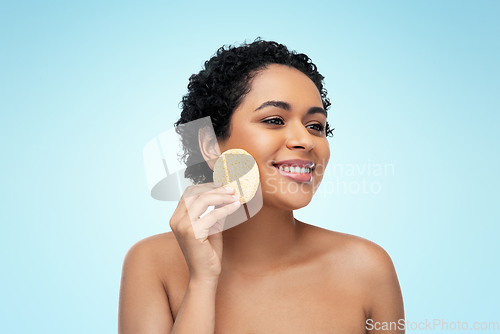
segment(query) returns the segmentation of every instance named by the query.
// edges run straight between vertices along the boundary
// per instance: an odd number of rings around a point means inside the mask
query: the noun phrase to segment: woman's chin
[[[284,193],[266,194],[269,196],[264,196],[264,205],[267,205],[277,207],[283,210],[297,210],[306,206],[311,202],[312,198],[312,193],[300,193]]]

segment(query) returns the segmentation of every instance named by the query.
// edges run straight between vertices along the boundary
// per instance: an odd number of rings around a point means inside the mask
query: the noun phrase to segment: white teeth
[[[312,169],[311,168],[299,167],[291,167],[287,166],[283,167],[281,164],[278,168],[283,171],[293,173],[311,173]]]

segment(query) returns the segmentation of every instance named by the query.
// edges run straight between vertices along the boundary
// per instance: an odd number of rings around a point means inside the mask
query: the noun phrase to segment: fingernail
[[[232,187],[225,187],[226,190],[230,192],[233,192],[234,190],[234,188]]]
[[[241,204],[239,200],[232,203],[235,205],[238,206]]]
[[[240,198],[239,196],[235,195],[231,196],[237,200],[241,199]]]
[[[222,186],[222,182],[214,182],[214,186],[218,187]]]

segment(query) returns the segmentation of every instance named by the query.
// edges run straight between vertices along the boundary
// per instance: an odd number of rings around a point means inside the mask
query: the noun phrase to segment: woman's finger
[[[183,217],[188,211],[188,209],[196,200],[200,194],[207,193],[223,193],[227,194],[234,193],[234,189],[229,190],[215,183],[204,183],[206,184],[195,185],[187,187],[184,192],[179,201],[176,209],[170,220],[170,226],[173,231],[177,229],[179,224],[184,220]]]
[[[183,195],[182,199],[185,204],[184,210],[190,209],[193,204],[197,201],[200,196],[208,194],[234,194],[234,188],[230,187],[214,187],[203,185],[198,185],[188,190],[187,189]]]
[[[199,196],[195,202],[191,204],[188,208],[188,214],[190,218],[191,222],[197,221],[201,215],[205,213],[210,206],[221,206],[232,203],[236,201],[239,201],[239,197],[235,195],[226,194],[204,193]]]
[[[235,202],[216,209],[215,209],[197,221],[193,223],[193,229],[196,239],[205,238],[209,236],[209,231],[213,226],[212,232],[216,233],[222,231],[223,224],[227,216],[235,212],[241,205],[240,201]]]

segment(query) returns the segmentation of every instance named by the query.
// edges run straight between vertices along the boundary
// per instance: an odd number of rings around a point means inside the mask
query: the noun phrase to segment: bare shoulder
[[[390,256],[380,245],[361,237],[349,234],[332,231],[309,225],[303,229],[306,229],[310,245],[314,245],[322,255],[320,261],[323,272],[327,273],[337,286],[342,286],[344,290],[349,291],[354,296],[360,296],[359,300],[362,304],[367,318],[385,316],[391,317],[397,320],[404,317],[404,311],[401,291],[399,282],[393,262]]]
[[[143,269],[144,274],[148,273],[157,275],[162,281],[165,279],[165,270],[175,268],[182,253],[173,232],[167,232],[147,237],[141,240],[132,245],[126,253],[123,266],[125,271],[127,266],[139,267]]]
[[[164,251],[170,248],[174,248],[178,247],[176,239],[173,232],[167,232],[147,237],[138,241],[130,247],[127,253],[127,257],[131,253],[143,253],[145,252],[151,255],[155,253]]]
[[[339,264],[342,268],[354,272],[359,279],[365,279],[372,281],[378,277],[390,276],[395,273],[393,263],[388,253],[379,245],[362,237],[334,231],[303,223],[301,224],[305,224],[306,238],[313,247],[317,248],[317,252],[321,253],[323,259],[338,268]]]

